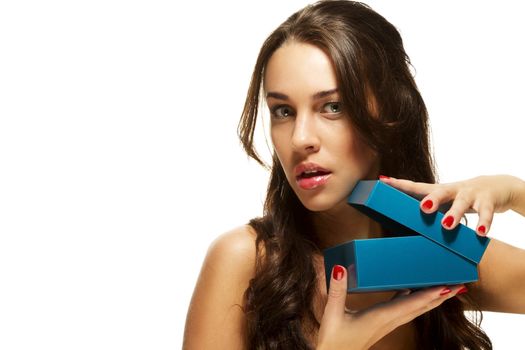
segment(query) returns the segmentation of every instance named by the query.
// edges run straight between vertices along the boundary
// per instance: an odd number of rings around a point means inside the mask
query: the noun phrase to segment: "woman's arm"
[[[521,313],[525,314],[525,250],[510,245],[492,238],[489,244],[478,267],[479,271],[479,281],[469,285],[469,294],[482,310],[498,312]]]
[[[209,249],[199,276],[188,311],[184,335],[183,349],[244,349],[245,321],[243,309],[243,295],[254,273],[255,259],[255,234],[249,226],[243,226],[226,233],[217,238]]]

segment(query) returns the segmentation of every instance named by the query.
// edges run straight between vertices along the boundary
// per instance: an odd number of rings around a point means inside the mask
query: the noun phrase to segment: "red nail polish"
[[[338,281],[342,279],[344,275],[344,268],[340,265],[336,265],[333,267],[332,276],[333,278]]]
[[[455,294],[458,295],[463,294],[467,292],[468,292],[468,288],[464,286],[465,287],[463,287]]]
[[[431,200],[427,200],[423,203],[423,207],[426,209],[431,209],[433,206],[433,201]]]
[[[443,224],[447,227],[451,227],[454,221],[454,217],[450,215],[448,216],[444,219]]]
[[[391,178],[390,177],[383,175],[379,175],[379,179],[384,180],[382,179],[386,180]]]
[[[486,232],[486,227],[483,225],[482,225],[478,227],[478,232],[482,234],[485,234]]]
[[[452,291],[448,288],[444,288],[440,293],[440,296],[442,296],[450,293]]]

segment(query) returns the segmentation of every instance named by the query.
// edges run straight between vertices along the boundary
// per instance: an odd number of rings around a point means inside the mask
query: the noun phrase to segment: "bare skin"
[[[264,88],[272,115],[271,134],[274,148],[290,184],[303,205],[313,212],[315,229],[323,246],[329,246],[358,238],[372,238],[380,236],[379,225],[346,204],[346,197],[358,180],[378,178],[378,157],[357,139],[339,101],[335,76],[331,62],[324,52],[311,45],[289,42],[277,50],[270,59],[266,71]],[[414,349],[414,331],[411,320],[455,296],[463,286],[440,286],[408,294],[391,292],[346,295],[346,270],[333,275],[330,291],[326,291],[321,256],[314,263],[318,269],[320,295],[314,300],[314,310],[322,324],[318,334],[311,334],[311,343],[319,349]],[[211,245],[201,271],[188,312],[183,345],[184,349],[244,349],[245,319],[242,309],[244,292],[254,274],[255,252],[255,233],[249,226],[242,226],[222,235]],[[456,226],[465,211],[478,212],[480,218],[477,227],[485,226],[485,234],[489,231],[494,213],[513,210],[525,216],[525,183],[520,179],[506,175],[481,177],[450,184],[426,184],[391,178],[384,181],[421,199],[421,211],[432,213],[443,203],[453,203],[448,213],[453,219],[450,230]],[[469,286],[469,293],[484,310],[507,312],[525,313],[525,251],[493,239],[489,245],[479,267],[482,280]],[[304,162],[314,162],[331,171],[331,176],[327,183],[315,189],[304,189],[296,182],[295,167]],[[433,205],[427,208],[429,198]]]
[[[196,286],[188,314],[184,338],[184,349],[206,349],[211,348],[246,349],[243,338],[245,321],[241,306],[243,302],[242,296],[254,272],[255,246],[255,233],[249,226],[242,226],[220,236],[210,247]],[[316,301],[317,309],[323,314],[321,332],[327,332],[318,338],[331,339],[339,339],[338,334],[354,334],[348,341],[355,345],[355,340],[363,337],[364,332],[357,332],[360,329],[375,329],[371,318],[380,317],[407,323],[399,325],[395,323],[388,324],[389,328],[380,329],[381,338],[370,348],[367,343],[358,349],[382,349],[413,348],[413,331],[410,325],[410,320],[451,297],[463,298],[455,295],[460,288],[451,288],[451,292],[443,296],[439,296],[443,288],[439,287],[425,291],[425,294],[402,295],[394,300],[404,302],[400,308],[389,308],[391,296],[387,292],[382,296],[378,293],[348,296],[344,293],[345,304],[339,303],[339,308],[326,309],[327,293],[323,292]],[[469,294],[483,310],[498,312],[525,313],[525,285],[524,250],[506,244],[493,238],[479,266],[480,276],[484,276],[479,282],[469,285]],[[488,176],[486,180],[487,189],[500,193],[512,193],[513,203],[507,205],[517,212],[522,213],[525,209],[525,185],[522,180],[516,179],[517,188],[522,188],[514,192],[512,183],[500,182],[505,179],[495,176]],[[360,315],[368,313],[370,318],[350,316],[344,313],[345,305],[364,312]],[[320,269],[320,289],[324,284],[324,271]],[[365,341],[371,342],[377,339],[370,335]],[[332,293],[332,299],[337,299],[342,294]],[[387,308],[369,307],[378,303]],[[312,334],[312,343],[316,344],[317,336]],[[328,348],[329,344],[319,345],[319,349]],[[439,189],[447,185],[436,185],[435,189]],[[503,188],[503,192],[495,191],[494,188]],[[401,309],[404,318],[398,317]],[[415,311],[407,313],[408,307]],[[461,182],[468,187],[469,182]],[[345,331],[336,332],[337,328]],[[355,329],[356,333],[348,333]]]

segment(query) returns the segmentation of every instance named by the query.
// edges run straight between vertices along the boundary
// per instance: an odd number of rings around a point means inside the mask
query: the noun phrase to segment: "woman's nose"
[[[309,153],[318,151],[320,146],[318,134],[316,129],[314,116],[306,114],[297,115],[296,117],[292,137],[292,146],[296,152],[307,152]]]

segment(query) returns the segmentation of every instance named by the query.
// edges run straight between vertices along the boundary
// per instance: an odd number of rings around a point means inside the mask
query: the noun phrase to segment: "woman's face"
[[[372,150],[359,140],[345,111],[338,90],[336,75],[330,58],[320,49],[313,45],[291,41],[286,43],[271,56],[265,72],[264,89],[271,115],[271,137],[275,151],[291,186],[304,206],[313,211],[325,211],[337,206],[346,205],[346,198],[358,180],[368,178],[376,179],[378,174],[377,157]]]

